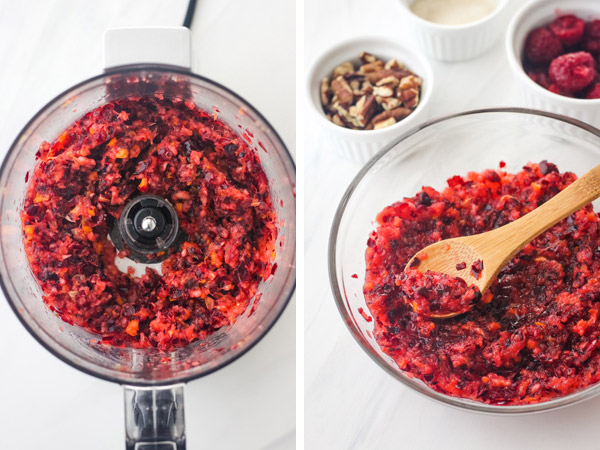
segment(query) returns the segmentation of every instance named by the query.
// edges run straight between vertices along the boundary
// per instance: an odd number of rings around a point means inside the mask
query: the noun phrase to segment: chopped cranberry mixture
[[[430,244],[445,239],[485,232],[517,219],[544,203],[576,179],[573,173],[559,173],[555,165],[544,161],[539,164],[527,164],[520,173],[511,174],[501,170],[486,170],[480,173],[471,172],[465,177],[456,176],[448,180],[448,186],[441,193],[427,186],[417,195],[386,207],[377,217],[377,228],[370,236],[366,256],[367,267],[364,294],[375,323],[374,335],[380,346],[409,376],[419,378],[433,389],[445,394],[492,404],[514,405],[543,402],[589,386],[600,380],[600,323],[600,219],[589,204],[538,237],[515,256],[500,273],[487,294],[491,297],[476,303],[472,310],[454,318],[438,320],[416,314],[406,300],[406,286],[396,283],[403,277],[405,265],[416,252]],[[427,295],[431,302],[438,292],[428,288]]]
[[[167,351],[205,337],[221,327],[231,324],[245,311],[261,280],[275,270],[270,265],[277,231],[267,178],[254,151],[227,126],[191,103],[173,102],[156,98],[118,100],[93,110],[69,127],[53,144],[43,142],[38,153],[39,161],[32,175],[22,212],[24,241],[31,268],[43,291],[44,302],[65,321],[101,335],[104,343],[139,347],[155,347]],[[116,250],[107,236],[129,200],[142,193],[154,194],[168,200],[175,208],[184,237],[177,250],[162,263],[162,275],[149,267],[140,278],[121,272],[115,265]],[[128,256],[128,250],[123,250],[118,257]]]
[[[471,272],[474,278],[479,279],[481,278],[481,274],[483,270],[483,261],[481,260],[477,260],[472,264],[471,268]]]
[[[427,316],[461,312],[467,311],[471,305],[477,302],[482,298],[477,286],[470,286],[462,279],[445,274],[428,271],[423,273],[415,269],[408,269],[396,276],[395,283],[399,288],[398,293],[404,303],[408,304],[417,313]]]
[[[546,26],[540,27],[533,30],[528,34],[525,44],[523,58],[523,65],[526,72],[531,79],[546,89],[557,94],[571,97],[593,99],[600,97],[600,20],[593,20],[587,23],[574,15],[562,15]]]

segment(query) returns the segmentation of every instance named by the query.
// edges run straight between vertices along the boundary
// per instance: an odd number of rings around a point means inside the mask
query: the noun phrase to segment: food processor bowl
[[[470,111],[433,120],[405,134],[382,150],[361,169],[345,193],[336,212],[329,240],[329,274],[334,297],[342,317],[354,337],[366,353],[387,372],[408,387],[439,402],[472,411],[502,414],[529,413],[559,408],[592,397],[600,392],[600,383],[567,396],[541,403],[515,406],[492,405],[446,395],[435,391],[419,380],[407,376],[387,354],[383,352],[373,336],[374,325],[363,295],[363,286],[366,266],[365,253],[370,232],[375,228],[375,218],[383,208],[407,197],[413,196],[425,185],[440,190],[445,187],[446,180],[455,175],[464,175],[468,172],[498,167],[501,160],[506,163],[506,171],[516,173],[527,163],[547,160],[558,165],[559,171],[570,171],[580,176],[600,162],[600,130],[581,122],[551,113],[517,108]]]
[[[22,130],[9,150],[0,171],[0,284],[9,303],[22,323],[37,340],[53,354],[77,369],[97,377],[126,385],[126,421],[140,422],[137,427],[152,428],[153,414],[161,404],[168,424],[165,434],[183,434],[183,411],[181,383],[206,375],[232,362],[253,347],[275,323],[290,300],[295,287],[295,169],[293,161],[281,139],[263,116],[244,100],[226,88],[203,77],[173,66],[136,64],[114,69],[82,82],[56,97],[40,110]],[[150,96],[161,94],[167,99],[191,100],[201,109],[214,114],[247,141],[249,146],[256,151],[269,182],[273,205],[279,225],[273,264],[277,264],[277,270],[259,285],[257,294],[234,324],[222,328],[207,338],[169,352],[162,352],[152,348],[116,347],[100,343],[100,337],[63,321],[43,303],[41,290],[31,271],[24,249],[20,214],[27,188],[27,181],[36,163],[36,154],[42,141],[53,142],[61,132],[86,113],[108,102],[131,96]],[[145,433],[127,425],[127,440],[132,449]],[[172,439],[179,449],[184,448],[185,435]],[[162,440],[162,436],[153,436],[152,445]]]

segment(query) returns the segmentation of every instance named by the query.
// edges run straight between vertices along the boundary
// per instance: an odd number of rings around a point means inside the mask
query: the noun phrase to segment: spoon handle
[[[496,243],[502,242],[502,247],[515,249],[509,259],[537,236],[554,225],[591,202],[600,196],[600,164],[589,171],[566,188],[539,207],[517,220],[497,229],[499,235],[494,239]],[[501,242],[498,240],[502,234]]]

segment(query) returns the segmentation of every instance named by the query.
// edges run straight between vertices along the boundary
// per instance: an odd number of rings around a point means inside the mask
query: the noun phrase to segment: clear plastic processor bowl
[[[410,378],[382,351],[372,335],[374,324],[367,321],[358,311],[360,307],[369,314],[363,293],[366,242],[374,226],[375,217],[383,208],[406,197],[415,195],[425,184],[441,190],[451,176],[496,167],[504,160],[508,172],[518,171],[528,162],[547,160],[556,164],[561,171],[571,171],[580,176],[600,162],[600,130],[578,121],[554,114],[526,109],[512,108],[470,111],[434,120],[410,131],[386,147],[365,165],[352,182],[341,201],[333,222],[329,244],[329,272],[332,289],[339,310],[351,333],[366,353],[388,373],[407,386],[430,398],[449,405],[473,411],[502,414],[537,412],[558,408],[592,397],[600,392],[600,383],[567,396],[537,404],[513,406],[490,405],[439,393],[431,389],[419,380]]]

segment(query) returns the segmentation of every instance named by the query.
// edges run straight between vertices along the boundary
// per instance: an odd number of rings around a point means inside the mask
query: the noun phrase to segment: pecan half
[[[400,81],[396,76],[390,75],[377,81],[376,85],[379,86],[383,86],[383,85],[394,88],[395,87],[399,85]]]
[[[373,63],[377,61],[377,58],[371,54],[367,52],[361,52],[359,58],[363,64]]]
[[[401,90],[412,88],[419,88],[422,84],[422,79],[414,75],[409,75],[405,77],[404,77],[400,80],[399,89],[403,89]]]
[[[373,115],[376,109],[377,104],[373,95],[366,96],[366,95],[360,98],[356,105],[351,107],[349,111],[351,116],[355,118],[358,126],[362,127],[366,126],[369,121]]]
[[[330,78],[326,77],[322,79],[320,87],[320,96],[322,105],[325,106],[329,104],[331,93],[329,86],[329,79]]]
[[[390,110],[395,108],[401,105],[401,100],[395,97],[389,97],[381,100],[381,103],[380,103],[384,110]]]
[[[341,64],[334,69],[333,74],[333,78],[337,78],[338,76],[342,76],[349,73],[354,72],[354,67],[352,63],[348,61]]]
[[[356,72],[351,72],[343,75],[344,79],[345,79],[348,81],[355,80],[364,81],[366,78],[367,77],[363,74]]]
[[[412,89],[399,90],[399,97],[405,107],[414,109],[418,105],[419,101],[419,90],[414,88],[410,88]]]
[[[331,88],[341,104],[345,106],[349,106],[352,104],[354,97],[351,89],[346,80],[342,76],[338,76],[331,84]]]
[[[339,126],[345,126],[345,125],[341,118],[338,114],[334,114],[332,118],[332,122]]]
[[[359,125],[356,123],[355,125],[356,119],[352,117],[348,109],[344,108],[338,101],[338,103],[334,103],[333,105],[341,120],[345,123],[348,128],[354,128]]]
[[[396,59],[391,59],[384,65],[385,69],[389,69],[396,70],[404,71],[410,74],[411,73],[404,65],[399,63]]]
[[[372,72],[376,72],[383,69],[384,64],[382,60],[377,60],[377,61],[369,63],[364,64],[360,67],[359,71],[362,73],[366,73],[367,74]]]
[[[396,121],[393,117],[389,117],[389,118],[383,121],[375,123],[374,126],[374,128],[375,130],[385,128],[395,124],[397,122]]]
[[[379,96],[382,97],[390,97],[395,94],[394,93],[394,89],[392,87],[386,86],[375,86],[373,89],[373,95]]]
[[[389,118],[393,118],[395,121],[399,121],[403,119],[412,113],[412,110],[407,108],[399,107],[381,113],[373,117],[372,121],[374,125],[376,125],[381,122],[388,120]]]
[[[373,87],[370,81],[369,80],[365,80],[367,81],[364,81],[361,87],[361,92],[364,94],[371,94],[373,91]]]
[[[402,120],[414,110],[420,101],[421,88],[422,80],[405,66],[393,58],[386,62],[367,52],[362,52],[359,56],[360,62],[355,65],[351,62],[345,62],[335,67],[330,77],[323,78],[320,85],[320,97],[323,109],[329,120],[339,126],[354,129],[370,130],[384,128]]]
[[[393,76],[399,80],[407,76],[411,75],[411,73],[407,71],[402,70],[390,69],[382,69],[377,72],[374,76],[375,82],[377,82],[387,77]]]

